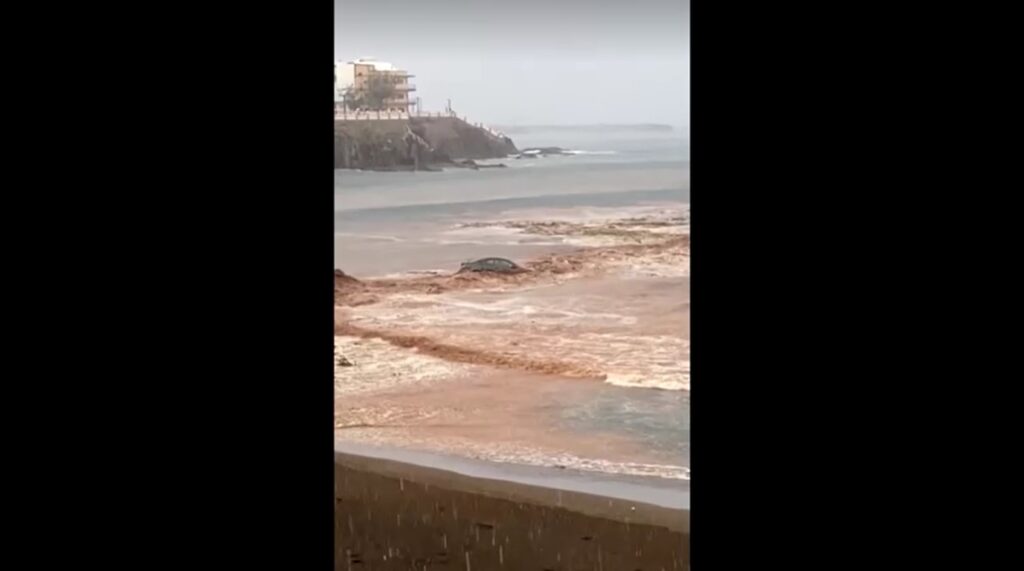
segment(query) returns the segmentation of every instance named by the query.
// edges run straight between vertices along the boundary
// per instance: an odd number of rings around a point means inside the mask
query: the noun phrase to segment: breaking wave
[[[615,155],[619,153],[617,151],[607,150],[590,151],[583,150],[564,150],[562,154],[575,155]]]
[[[454,454],[477,460],[501,463],[574,470],[594,473],[652,477],[685,481],[690,481],[690,468],[682,465],[620,461],[585,457],[570,453],[544,449],[520,443],[482,442],[466,438],[426,436],[411,430],[381,431],[371,427],[353,427],[346,433],[346,437],[368,443],[391,445],[407,448],[425,449],[447,454]]]
[[[690,391],[690,379],[689,368],[687,365],[686,372],[667,378],[660,378],[639,374],[626,374],[616,373],[608,374],[605,381],[609,384],[621,387],[655,389],[673,391]]]

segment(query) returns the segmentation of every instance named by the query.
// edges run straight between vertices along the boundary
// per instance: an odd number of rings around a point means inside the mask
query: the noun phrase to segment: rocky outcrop
[[[335,269],[334,272],[335,287],[362,283],[359,280],[347,274],[339,269]]]
[[[352,120],[335,122],[335,168],[374,170],[435,170],[441,167],[464,168],[481,168],[473,160],[507,157],[519,153],[514,144],[508,137],[500,137],[456,118],[414,118],[407,120]]]
[[[510,138],[497,136],[484,129],[471,125],[457,118],[414,118],[410,120],[414,131],[418,132],[439,153],[452,159],[483,159],[502,158],[519,153]]]
[[[335,168],[376,169],[392,168],[403,165],[414,166],[414,157],[405,139],[409,130],[408,122],[399,120],[392,121],[383,120],[379,121],[339,121],[335,123]]]

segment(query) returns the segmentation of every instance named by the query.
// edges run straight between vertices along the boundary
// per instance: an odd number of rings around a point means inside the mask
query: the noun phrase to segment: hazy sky
[[[689,0],[335,0],[335,60],[347,61],[365,56],[391,62],[412,73],[423,110],[441,110],[450,96],[453,109],[475,121],[498,125],[617,123],[649,122],[688,126],[690,101]]]

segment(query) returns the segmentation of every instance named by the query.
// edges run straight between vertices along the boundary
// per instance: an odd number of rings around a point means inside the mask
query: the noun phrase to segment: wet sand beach
[[[496,569],[551,570],[681,570],[689,568],[689,516],[687,511],[619,499],[528,485],[503,480],[479,478],[398,461],[335,452],[335,568],[341,570],[489,570]]]

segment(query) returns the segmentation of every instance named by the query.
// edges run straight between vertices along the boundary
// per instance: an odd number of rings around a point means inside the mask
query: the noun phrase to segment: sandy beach
[[[477,478],[418,465],[337,452],[335,456],[335,569],[428,569],[519,569],[554,570],[586,569],[605,570],[650,570],[689,569],[689,512],[637,502],[494,479]]]

